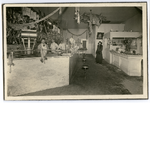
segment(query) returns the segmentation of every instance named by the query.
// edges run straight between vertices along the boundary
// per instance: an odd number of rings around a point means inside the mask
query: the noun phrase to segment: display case
[[[138,41],[137,38],[141,36],[141,33],[139,32],[109,32],[105,34],[104,37],[105,38],[107,39],[107,45],[109,50],[116,50],[121,48],[122,49],[125,51],[129,51],[132,53],[135,51],[135,52],[139,53],[138,46],[137,47],[139,39]],[[127,44],[129,45],[130,44],[129,50],[127,48]],[[131,43],[128,44],[128,42],[129,42]]]
[[[116,66],[122,70],[126,73],[131,76],[141,76],[141,71],[142,65],[141,67],[141,62],[143,58],[142,56],[142,52],[141,41],[139,37],[141,37],[141,33],[139,32],[109,32],[104,35],[105,40],[104,58],[107,62]]]

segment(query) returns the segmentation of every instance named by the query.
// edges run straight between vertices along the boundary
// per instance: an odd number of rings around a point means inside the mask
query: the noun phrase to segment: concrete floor
[[[79,56],[80,58],[78,63],[77,64],[76,72],[73,79],[71,84],[70,85],[57,88],[49,89],[32,93],[26,94],[23,96],[38,96],[59,95],[110,95],[135,94],[143,94],[143,77],[139,77],[129,76],[122,71],[116,67],[110,64],[109,64],[104,60],[103,59],[103,64],[96,64],[95,62],[95,58],[91,55],[86,55],[86,63],[89,67],[89,68],[86,72],[86,80],[84,77],[84,72],[82,68],[83,63],[82,60],[82,56]]]

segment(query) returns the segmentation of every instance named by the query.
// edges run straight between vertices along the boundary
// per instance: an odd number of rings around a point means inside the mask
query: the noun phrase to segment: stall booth
[[[107,45],[104,51],[105,60],[109,63],[114,65],[119,68],[123,71],[130,76],[141,76],[142,72],[141,67],[142,69],[141,62],[143,58],[142,54],[141,41],[138,37],[142,36],[140,32],[109,32],[104,35],[105,40],[104,41],[105,43],[103,44]]]

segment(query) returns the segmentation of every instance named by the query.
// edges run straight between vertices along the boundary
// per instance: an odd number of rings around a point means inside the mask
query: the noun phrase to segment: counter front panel
[[[15,58],[13,62],[14,62],[15,66],[11,66],[11,73],[9,73],[10,69],[10,65],[7,65],[7,90],[8,96],[14,96],[21,95],[38,91],[46,90],[47,89],[59,87],[69,85],[69,81],[70,81],[73,75],[75,70],[74,68],[76,65],[77,56],[76,54],[72,56],[62,56],[48,57],[48,58],[45,62],[45,64],[40,62],[40,57],[20,58]]]
[[[110,51],[110,64],[112,64],[116,66],[122,70],[127,74],[131,76],[141,76],[141,71],[142,65],[141,67],[141,62],[143,58],[142,55],[129,55],[121,53],[113,52],[115,51]]]

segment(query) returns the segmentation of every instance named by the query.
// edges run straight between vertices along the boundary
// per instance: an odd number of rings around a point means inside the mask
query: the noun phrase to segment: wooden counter
[[[110,51],[110,64],[112,64],[116,66],[122,70],[127,74],[131,76],[141,76],[141,62],[143,58],[142,55],[129,55],[121,53],[118,53],[114,51]]]
[[[38,91],[46,90],[47,89],[59,87],[69,85],[73,76],[75,72],[76,63],[78,58],[77,54],[72,55],[74,56],[69,55],[63,56],[56,56],[48,57],[44,64],[40,62],[40,57],[19,58],[15,58],[13,62],[14,62],[15,66],[11,66],[11,73],[9,73],[9,70],[10,66],[7,65],[7,92],[9,96],[14,96],[21,95]]]

